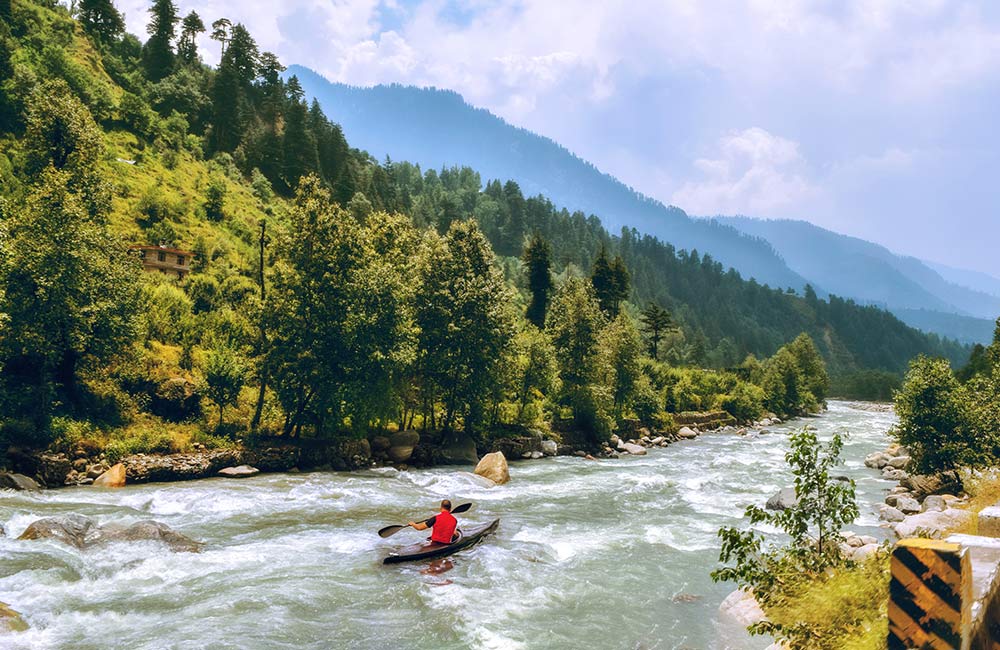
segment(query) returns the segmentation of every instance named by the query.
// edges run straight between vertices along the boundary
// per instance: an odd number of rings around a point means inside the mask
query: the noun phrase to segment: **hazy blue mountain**
[[[910,325],[969,342],[987,341],[991,339],[994,318],[1000,314],[1000,297],[950,282],[917,258],[896,255],[884,247],[861,239],[839,234],[802,221],[753,219],[746,217],[715,217],[716,221],[769,241],[793,270],[832,293],[859,301],[884,306]]]
[[[396,85],[361,88],[330,82],[307,67],[291,66],[285,76],[297,75],[308,98],[317,98],[327,116],[340,124],[348,141],[382,161],[385,157],[417,163],[426,170],[465,164],[477,170],[484,179],[516,180],[525,195],[545,195],[556,205],[597,215],[612,233],[626,226],[657,236],[678,248],[710,253],[716,260],[773,287],[804,287],[805,279],[791,270],[766,241],[745,235],[732,227],[690,217],[681,209],[666,206],[639,193],[549,139],[511,125],[487,111],[469,105],[454,91]]]
[[[1000,297],[1000,279],[986,273],[953,267],[925,260],[924,263],[935,271],[948,282],[969,288],[987,294]]]

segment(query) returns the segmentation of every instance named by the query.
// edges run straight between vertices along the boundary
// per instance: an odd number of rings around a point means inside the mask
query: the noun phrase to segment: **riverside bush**
[[[819,577],[828,569],[846,564],[839,552],[840,530],[859,516],[853,481],[843,482],[831,477],[831,469],[838,464],[843,442],[839,433],[827,444],[821,446],[814,431],[805,428],[789,436],[790,448],[784,457],[792,469],[797,505],[774,513],[753,504],[746,509],[745,516],[751,526],[763,524],[781,529],[790,538],[786,545],[768,544],[762,534],[753,529],[744,530],[734,527],[723,527],[718,534],[722,541],[719,561],[725,564],[711,574],[714,581],[730,581],[751,592],[765,608],[784,602],[799,580]],[[792,647],[813,647],[804,642],[812,636],[812,630],[793,622],[786,624],[766,621],[749,628],[752,633],[769,633],[792,641]]]

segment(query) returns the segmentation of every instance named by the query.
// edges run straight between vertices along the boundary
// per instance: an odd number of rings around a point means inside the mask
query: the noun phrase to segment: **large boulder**
[[[880,508],[880,518],[885,521],[890,522],[900,522],[904,520],[906,516],[901,510],[889,505],[882,505]]]
[[[888,464],[892,457],[888,452],[874,452],[865,457],[864,463],[867,467],[880,470]]]
[[[647,450],[642,446],[637,444],[631,443],[624,443],[623,450],[629,454],[639,456],[647,454]]]
[[[420,440],[420,434],[416,431],[410,430],[395,432],[389,437],[390,445],[388,449],[387,454],[390,460],[396,463],[404,463],[410,460],[414,449]]]
[[[676,435],[682,439],[693,439],[698,436],[697,432],[686,426],[680,428]]]
[[[897,456],[892,458],[888,462],[888,466],[889,466],[895,469],[906,469],[910,462],[910,456]]]
[[[117,488],[124,487],[126,483],[126,471],[125,467],[122,463],[118,463],[99,476],[94,481],[93,485],[100,487]]]
[[[72,470],[72,461],[63,453],[43,453],[38,456],[38,476],[46,486],[59,486],[64,485],[66,479]]]
[[[10,489],[24,491],[32,491],[39,490],[40,486],[37,482],[30,478],[21,474],[15,473],[0,472],[0,489]]]
[[[26,631],[29,627],[20,614],[4,603],[0,602],[0,631],[13,632],[17,632]]]
[[[249,465],[239,465],[241,466],[222,468],[217,474],[222,477],[231,478],[244,478],[253,476],[259,473],[260,470]]]
[[[474,464],[478,463],[479,459],[475,442],[470,435],[463,433],[456,433],[448,437],[441,445],[441,453],[444,462],[448,464]]]
[[[940,539],[946,536],[952,529],[965,524],[973,518],[972,513],[966,510],[952,508],[942,511],[930,511],[917,514],[907,517],[895,527],[895,532],[900,538],[919,537],[929,537],[935,539]]]
[[[555,441],[551,440],[543,440],[541,443],[541,452],[546,456],[553,456],[557,455],[558,451],[558,445]]]
[[[502,453],[498,452],[492,452],[483,456],[476,466],[474,473],[489,479],[498,485],[507,483],[510,479],[509,475],[509,471],[506,459]]]
[[[242,451],[234,449],[218,449],[190,453],[161,455],[153,454],[134,454],[123,459],[128,482],[133,483],[156,481],[173,481],[197,479],[213,476],[222,468],[244,464]]]
[[[795,489],[791,487],[782,488],[766,502],[766,509],[781,511],[793,508],[798,505],[798,500],[796,496]]]

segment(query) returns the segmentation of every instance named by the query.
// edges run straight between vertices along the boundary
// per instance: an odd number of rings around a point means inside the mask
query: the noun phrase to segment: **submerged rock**
[[[0,631],[17,632],[25,631],[29,628],[28,624],[24,621],[20,613],[14,610],[4,603],[0,602]]]
[[[75,514],[70,514],[57,517],[39,519],[29,525],[18,539],[25,540],[54,539],[63,543],[82,549],[101,540],[102,530],[90,518]]]
[[[42,487],[36,481],[22,474],[14,473],[0,472],[0,489],[10,489],[22,491],[33,491],[38,490]]]
[[[138,522],[124,528],[111,524],[102,527],[88,517],[75,514],[56,517],[40,519],[30,524],[18,539],[25,540],[53,539],[80,549],[86,549],[102,543],[118,541],[159,541],[165,543],[174,551],[198,552],[202,544],[179,533],[162,523],[154,521]]]
[[[232,478],[244,478],[253,476],[259,473],[260,470],[249,465],[241,465],[234,467],[229,467],[219,470],[218,475],[223,477]]]
[[[126,471],[125,467],[122,463],[118,463],[99,476],[94,480],[93,485],[103,487],[115,488],[124,487],[126,483]]]
[[[507,483],[510,480],[509,471],[506,459],[502,453],[498,452],[493,452],[485,455],[476,466],[474,473],[489,479],[499,485]]]

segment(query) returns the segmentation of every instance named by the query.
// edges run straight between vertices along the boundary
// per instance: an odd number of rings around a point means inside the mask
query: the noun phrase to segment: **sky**
[[[441,0],[175,0],[183,13],[195,8],[207,25],[220,16],[246,24],[262,50],[274,51],[284,63],[309,66],[333,81],[365,86],[392,82],[452,89],[511,123],[547,136],[642,192],[695,215],[740,214],[757,217],[803,219],[829,229],[875,241],[899,253],[1000,275],[1000,81],[1000,2],[951,0],[466,0],[460,3]],[[131,32],[144,36],[148,0],[117,0]],[[204,38],[201,49],[207,62],[218,61],[217,44]]]

